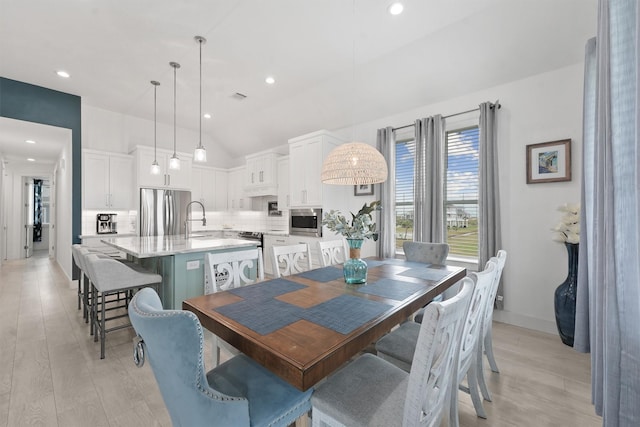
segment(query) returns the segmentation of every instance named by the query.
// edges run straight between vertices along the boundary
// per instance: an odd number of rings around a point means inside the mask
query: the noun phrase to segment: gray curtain
[[[396,148],[395,135],[392,127],[378,129],[377,134],[377,148],[383,155],[387,163],[388,169],[388,180],[380,185],[380,195],[381,207],[379,224],[380,234],[378,242],[378,252],[380,257],[393,258],[395,255],[395,234],[396,224],[395,201]]]
[[[581,262],[588,264],[579,269],[575,345],[578,350],[591,349],[592,373],[592,396],[597,414],[603,415],[603,426],[640,426],[640,334],[637,329],[640,322],[640,189],[640,153],[638,141],[640,134],[640,118],[638,74],[640,37],[638,37],[639,12],[636,0],[601,0],[599,4],[598,27],[595,49],[595,99],[592,117],[585,117],[585,132],[591,131],[589,121],[593,121],[593,136],[585,137],[583,176],[584,203],[581,220]],[[584,94],[588,103],[592,94]],[[585,114],[589,112],[589,105],[585,105]],[[587,55],[593,55],[587,46]],[[592,59],[587,57],[587,67]]]
[[[439,243],[444,242],[444,179],[445,169],[444,165],[445,145],[445,121],[441,115],[415,120],[415,141],[416,147],[414,185],[414,241]]]
[[[498,250],[502,249],[500,211],[499,183],[497,143],[497,115],[498,103],[485,102],[479,105],[480,112],[479,131],[479,193],[478,197],[479,209],[479,222],[478,226],[479,238],[479,254],[478,267],[479,271],[483,270],[486,263],[491,257],[495,256]],[[497,293],[498,297],[504,294],[501,283]]]

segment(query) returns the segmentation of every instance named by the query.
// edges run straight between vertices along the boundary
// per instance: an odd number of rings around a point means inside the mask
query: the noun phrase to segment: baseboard
[[[503,310],[494,310],[493,316],[493,320],[521,327],[551,334],[558,335],[557,327],[554,321],[550,321]]]

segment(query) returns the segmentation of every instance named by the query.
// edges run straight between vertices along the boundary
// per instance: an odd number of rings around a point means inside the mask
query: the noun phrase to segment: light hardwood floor
[[[149,366],[137,369],[132,362],[132,329],[107,334],[106,360],[99,360],[99,343],[94,343],[77,307],[76,284],[68,281],[57,266],[44,254],[25,260],[5,262],[0,269],[0,426],[153,426],[170,426],[171,422]],[[590,356],[577,353],[561,343],[558,337],[496,322],[494,326],[494,347],[501,374],[486,372],[494,401],[484,403],[488,416],[486,420],[476,418],[469,396],[460,394],[461,426],[601,426],[601,419],[595,415],[590,402]]]

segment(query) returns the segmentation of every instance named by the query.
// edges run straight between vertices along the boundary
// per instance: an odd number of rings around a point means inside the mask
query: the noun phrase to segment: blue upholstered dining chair
[[[444,264],[449,252],[449,245],[446,243],[438,243],[420,242],[408,241],[403,243],[403,250],[408,261],[440,265]]]
[[[203,358],[203,329],[194,313],[180,310],[163,310],[160,299],[154,290],[147,288],[136,293],[129,306],[129,316],[140,341],[134,345],[134,359],[139,367],[148,359],[174,426],[196,427],[202,426],[288,426],[310,409],[310,398],[312,390],[301,392],[253,361],[245,355],[238,355],[205,374]]]
[[[464,278],[462,288],[456,296],[441,303],[435,302],[426,307],[424,321],[421,326],[410,374],[390,363],[371,354],[364,354],[351,362],[317,386],[312,398],[312,426],[383,426],[387,427],[400,426],[412,427],[416,426],[435,427],[439,425],[451,391],[453,372],[460,340],[460,332],[474,286],[472,279]]]

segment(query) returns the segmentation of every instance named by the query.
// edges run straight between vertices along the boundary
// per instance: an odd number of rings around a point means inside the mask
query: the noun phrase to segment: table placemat
[[[330,266],[321,268],[297,274],[300,277],[302,277],[319,282],[326,283],[343,277],[343,271],[335,267]]]
[[[368,267],[368,268],[372,268],[377,267],[384,264],[384,262],[376,260],[369,260],[365,259],[364,261],[365,261]]]
[[[246,300],[253,300],[262,301],[271,299],[277,296],[298,290],[307,287],[304,285],[281,278],[278,278],[255,284],[233,289],[228,291]]]
[[[424,289],[425,285],[416,283],[400,281],[387,278],[383,278],[373,283],[368,284],[359,288],[357,292],[369,294],[391,299],[401,301],[421,290]]]
[[[266,335],[297,321],[301,319],[301,313],[306,310],[301,308],[275,299],[260,300],[251,299],[216,308],[214,310],[252,330],[261,335]]]
[[[365,323],[385,312],[392,307],[390,305],[350,295],[342,295],[317,305],[309,308],[301,313],[302,318],[342,334],[347,334],[361,326]]]
[[[413,268],[398,274],[407,277],[412,277],[422,279],[436,281],[440,280],[451,273],[451,272],[447,270],[443,270],[427,268]]]

